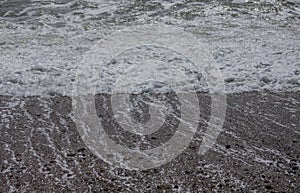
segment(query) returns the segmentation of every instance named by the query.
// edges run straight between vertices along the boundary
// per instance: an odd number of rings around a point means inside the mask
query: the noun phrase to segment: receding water
[[[56,93],[67,95],[71,92],[77,68],[84,53],[100,40],[109,34],[128,26],[132,26],[148,24],[164,24],[177,27],[184,30],[198,38],[213,56],[220,68],[224,78],[227,92],[236,92],[256,90],[300,90],[300,60],[299,56],[300,34],[299,30],[300,4],[295,0],[282,1],[276,0],[268,0],[252,1],[248,0],[218,1],[142,1],[76,0],[28,1],[11,0],[0,2],[0,46],[1,50],[0,59],[0,95],[46,95]]]

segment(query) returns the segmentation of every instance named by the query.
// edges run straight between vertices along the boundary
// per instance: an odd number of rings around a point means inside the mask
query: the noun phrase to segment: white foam
[[[32,21],[24,24],[16,22],[18,18],[5,18],[0,23],[0,95],[28,96],[33,95],[50,95],[56,93],[69,96],[71,93],[76,71],[82,56],[100,39],[117,30],[125,27],[126,23],[121,23],[125,13],[120,14],[115,11],[130,5],[126,0],[118,4],[112,1],[104,1],[89,0],[85,5],[83,1],[73,9],[75,1],[64,4],[57,4],[53,3],[42,5],[35,1],[32,8],[23,10],[33,17]],[[256,90],[287,91],[293,91],[300,90],[300,58],[299,54],[300,34],[296,20],[291,20],[293,12],[297,12],[297,9],[290,11],[284,6],[275,16],[272,12],[262,15],[258,13],[254,14],[248,9],[249,14],[245,16],[231,17],[227,5],[210,3],[206,5],[201,4],[205,17],[197,17],[192,20],[184,20],[168,14],[151,18],[146,12],[137,17],[137,25],[143,25],[151,20],[168,23],[172,23],[198,38],[202,42],[207,45],[207,49],[214,57],[225,79],[226,92],[230,93]],[[124,60],[112,68],[107,66],[105,77],[99,77],[98,92],[103,92],[115,77],[126,64]],[[183,72],[180,70],[173,75],[164,73],[164,68],[158,74],[171,75],[170,80],[175,79],[181,85],[183,90],[189,91],[195,88],[189,82],[177,75]],[[36,8],[48,9],[70,9],[56,18],[52,15],[35,16]],[[166,11],[172,6],[181,1],[172,1],[168,3],[161,3],[164,8],[162,12]],[[187,3],[187,7],[180,9],[188,14],[196,5],[191,5]],[[147,85],[149,89],[157,86],[153,80]],[[65,23],[63,27],[54,27],[59,22]],[[111,13],[110,17],[99,16],[104,13]],[[198,86],[200,90],[205,90],[205,84]],[[132,70],[127,76],[136,76]],[[225,12],[226,17],[220,16],[219,12]],[[39,20],[43,25],[33,19],[39,16]],[[110,20],[115,19],[115,23],[107,24]],[[120,58],[130,58],[130,54]],[[275,1],[272,6],[279,6]],[[152,69],[150,62],[147,68]],[[151,14],[156,12],[151,10]]]

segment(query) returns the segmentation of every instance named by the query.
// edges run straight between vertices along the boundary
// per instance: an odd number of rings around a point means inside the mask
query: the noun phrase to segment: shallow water
[[[229,1],[102,1],[75,1],[2,1],[0,7],[0,46],[1,50],[0,61],[0,95],[47,95],[57,93],[65,95],[70,95],[78,66],[84,53],[105,36],[127,26],[132,26],[157,23],[175,26],[194,35],[213,56],[222,72],[227,93],[256,90],[300,90],[299,54],[300,36],[299,27],[300,7],[298,1],[280,1],[276,0],[254,1],[239,0]],[[99,91],[108,83],[104,81],[103,84],[99,84]],[[129,52],[122,57],[131,57]],[[120,66],[127,65],[123,60]],[[111,71],[118,71],[118,69],[107,69]]]

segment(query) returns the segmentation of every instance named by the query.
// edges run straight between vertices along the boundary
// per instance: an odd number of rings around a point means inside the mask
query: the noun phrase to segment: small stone
[[[22,74],[22,72],[20,71],[17,71],[13,73],[17,74]]]
[[[74,157],[76,154],[72,152],[70,152],[66,154],[68,155],[66,156],[70,157]]]
[[[235,78],[227,78],[226,77],[225,82],[230,83],[235,81]]]
[[[40,66],[38,66],[36,67],[31,68],[31,71],[37,71],[42,72],[46,72],[49,70],[45,68]]]
[[[18,83],[18,80],[16,79],[12,79],[8,80],[8,81],[14,84]]]
[[[272,189],[272,186],[268,185],[266,185],[265,188],[269,190],[270,189]]]
[[[56,96],[58,93],[54,91],[50,91],[47,93],[51,96]]]
[[[77,152],[82,152],[86,150],[86,148],[82,147],[78,149],[77,148]]]
[[[185,174],[190,174],[191,172],[192,171],[187,171],[189,170],[185,171]]]
[[[260,80],[265,83],[270,83],[271,81],[271,79],[266,76],[263,76]]]
[[[157,189],[167,190],[165,189],[172,189],[172,186],[167,184],[161,184],[163,185],[159,185],[158,184]]]
[[[271,66],[271,64],[269,63],[264,63],[260,62],[260,65],[266,67]]]
[[[1,42],[3,41],[0,41],[0,45],[5,45],[7,43],[5,41]]]
[[[112,64],[116,64],[118,62],[114,59],[112,59],[110,63]]]
[[[295,75],[299,75],[300,74],[300,70],[295,70],[294,73]]]

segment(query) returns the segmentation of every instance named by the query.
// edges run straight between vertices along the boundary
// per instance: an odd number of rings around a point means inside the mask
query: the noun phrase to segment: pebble
[[[268,185],[266,185],[265,188],[269,190],[270,189],[272,189],[272,186]]]
[[[78,152],[82,152],[86,150],[86,148],[82,147],[77,149]]]
[[[73,157],[76,156],[76,153],[72,152],[71,152],[67,153],[68,158],[69,157]]]
[[[35,67],[31,68],[31,71],[36,71],[45,72],[49,71],[49,70],[43,67],[37,66],[39,67]]]
[[[265,76],[263,76],[260,80],[265,83],[270,83],[271,81],[271,79],[269,77]]]
[[[226,77],[225,82],[230,83],[235,81],[235,78],[227,78]]]
[[[22,74],[22,72],[20,71],[17,71],[13,73],[17,74]]]
[[[47,93],[51,96],[53,96],[60,95],[58,93],[52,90]]]
[[[116,64],[118,62],[114,59],[112,59],[110,63],[112,64]]]

